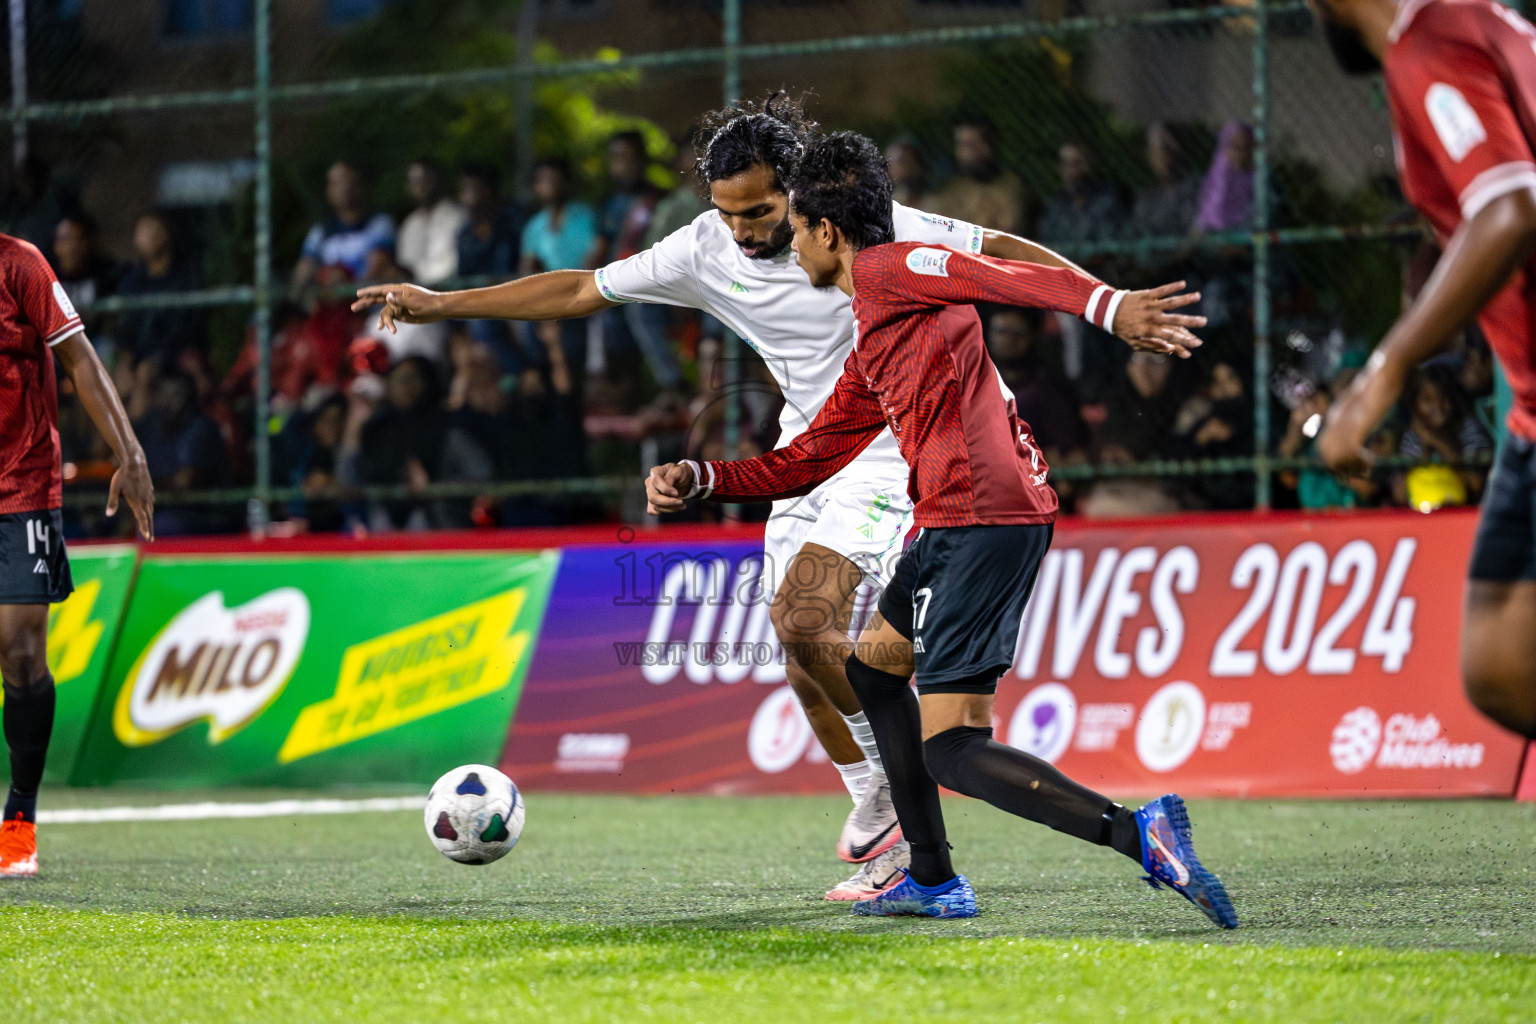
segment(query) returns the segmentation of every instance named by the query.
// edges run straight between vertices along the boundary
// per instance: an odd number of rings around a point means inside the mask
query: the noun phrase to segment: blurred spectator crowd
[[[269,433],[273,483],[294,495],[271,508],[279,530],[353,532],[563,523],[637,512],[558,485],[511,488],[492,485],[638,474],[642,466],[700,451],[707,457],[752,456],[775,442],[778,399],[770,374],[743,345],[739,365],[726,365],[722,326],[697,312],[632,303],[581,321],[523,324],[483,321],[378,328],[376,316],[351,313],[348,297],[359,283],[408,279],[429,287],[492,283],[550,269],[595,268],[638,252],[708,209],[692,185],[693,141],[679,137],[671,166],[660,168],[638,130],[609,138],[602,181],[583,181],[566,159],[539,159],[521,188],[509,188],[492,166],[445,167],[421,158],[406,173],[410,207],[397,216],[374,205],[365,169],[338,159],[324,177],[325,214],[306,233],[273,316]],[[1020,309],[982,309],[990,352],[1055,468],[1104,466],[1098,475],[1057,474],[1066,508],[1097,517],[1253,506],[1254,475],[1210,466],[1198,474],[1139,473],[1125,466],[1163,460],[1238,459],[1253,455],[1256,402],[1272,403],[1272,453],[1306,458],[1332,397],[1348,383],[1373,339],[1350,339],[1278,260],[1274,319],[1285,347],[1263,394],[1255,394],[1252,353],[1252,259],[1249,245],[1208,236],[1251,229],[1255,217],[1254,134],[1238,121],[1221,127],[1205,170],[1188,167],[1174,129],[1157,123],[1145,130],[1146,185],[1130,195],[1101,179],[1089,144],[1068,139],[1058,149],[1060,189],[1037,204],[998,156],[994,130],[983,122],[955,124],[948,180],[937,181],[917,144],[898,138],[887,149],[900,203],[1057,244],[1104,278],[1133,288],[1180,279],[1202,292],[1208,348],[1187,363],[1136,353],[1073,318]],[[164,494],[248,487],[254,479],[255,327],[221,343],[208,306],[89,312],[85,322],[137,428],[157,486]],[[1484,480],[1474,461],[1491,450],[1493,370],[1486,343],[1470,327],[1451,350],[1418,373],[1398,413],[1372,441],[1379,454],[1414,458],[1367,481],[1343,481],[1316,468],[1281,473],[1275,505],[1315,509],[1401,504],[1423,509],[1476,502]],[[105,252],[93,219],[33,160],[16,175],[0,223],[43,248],[76,306],[201,290],[205,278],[173,215],[151,209],[137,219],[126,263]],[[64,384],[60,432],[71,488],[106,487],[110,455]],[[165,535],[242,530],[247,508],[215,497],[161,508],[156,528]],[[70,510],[71,530],[90,536],[120,529],[86,508]],[[1407,261],[1405,300],[1433,266],[1433,250]],[[738,408],[735,448],[727,450],[727,408]],[[1158,246],[1104,245],[1153,238]]]

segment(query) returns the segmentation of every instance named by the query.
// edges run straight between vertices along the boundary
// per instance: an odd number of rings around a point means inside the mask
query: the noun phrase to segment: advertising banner
[[[274,557],[145,556],[102,695],[71,779],[74,784],[281,785],[429,781],[456,764],[495,758],[502,745],[540,626],[559,553],[475,553],[471,554]]]
[[[840,786],[787,683],[783,659],[758,584],[763,559],[761,541],[717,544],[637,544],[567,550],[550,602],[545,628],[501,766],[520,786],[562,790],[738,793],[813,792]]]
[[[1024,620],[1014,664],[1000,683],[994,726],[999,739],[1037,754],[1097,788],[1129,795],[1175,790],[1193,795],[1432,796],[1513,794],[1523,744],[1476,713],[1460,691],[1457,651],[1461,595],[1475,517],[1469,514],[1372,514],[1343,517],[1217,517],[1102,525],[1062,522]],[[840,789],[785,681],[783,661],[756,583],[762,556],[760,546],[654,543],[568,551],[502,766],[523,786],[585,790],[772,792]]]
[[[58,690],[55,717],[44,780],[55,784],[67,781],[92,716],[132,585],[137,553],[132,545],[71,546],[68,553],[75,590],[65,601],[49,607],[46,660]],[[0,780],[9,778],[9,762],[0,757]]]

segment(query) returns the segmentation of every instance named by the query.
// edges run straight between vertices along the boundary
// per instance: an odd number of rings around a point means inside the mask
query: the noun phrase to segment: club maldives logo
[[[181,611],[152,639],[129,670],[114,709],[113,724],[118,740],[128,746],[150,745],[199,720],[209,721],[209,743],[218,744],[253,720],[281,694],[301,658],[309,633],[311,616],[308,598],[298,588],[286,587],[267,592],[242,605],[226,609],[223,591],[208,593]]]
[[[1206,702],[1200,689],[1191,682],[1179,681],[1167,684],[1155,692],[1144,707],[1137,723],[1134,746],[1141,763],[1152,772],[1168,772],[1182,765],[1199,745],[1206,721]]]
[[[1462,769],[1479,767],[1484,759],[1485,749],[1483,743],[1453,743],[1444,733],[1444,726],[1432,712],[1423,716],[1399,712],[1388,717],[1384,724],[1375,708],[1361,706],[1345,714],[1333,730],[1329,750],[1334,767],[1343,774],[1356,774],[1373,765],[1379,769]]]
[[[1329,751],[1333,763],[1337,770],[1345,774],[1356,774],[1368,766],[1379,748],[1381,737],[1381,721],[1375,710],[1363,705],[1345,714],[1333,730]]]
[[[1008,742],[1011,746],[1053,763],[1065,753],[1073,737],[1077,718],[1077,704],[1072,691],[1060,683],[1048,682],[1031,690],[1013,713],[1008,730]]]

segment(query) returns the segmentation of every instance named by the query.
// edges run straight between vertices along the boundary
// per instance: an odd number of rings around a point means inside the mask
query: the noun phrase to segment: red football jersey
[[[1391,31],[1384,65],[1390,106],[1396,134],[1399,171],[1405,196],[1431,222],[1443,245],[1461,224],[1493,200],[1516,189],[1536,187],[1536,161],[1532,147],[1536,127],[1536,29],[1519,14],[1490,0],[1404,0]],[[1507,422],[1512,433],[1536,441],[1536,263],[1535,259],[1515,272],[1505,286],[1482,310],[1478,321],[1507,376],[1516,400]]]
[[[81,320],[39,249],[24,240],[0,234],[0,514],[60,508],[62,501],[61,453],[57,423],[58,398],[52,346],[81,328]]]
[[[787,446],[751,460],[705,463],[701,480],[708,494],[720,501],[776,499],[805,494],[846,466],[888,424],[911,470],[909,484],[916,524],[923,527],[1049,523],[1055,520],[1059,500],[1047,481],[1047,465],[986,350],[980,319],[970,302],[988,302],[1065,311],[1108,326],[1123,294],[1077,271],[994,259],[918,242],[871,247],[857,254],[853,267],[856,342],[834,391],[808,429]]]

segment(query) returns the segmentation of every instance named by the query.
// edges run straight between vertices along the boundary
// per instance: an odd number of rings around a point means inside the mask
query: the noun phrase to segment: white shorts
[[[890,467],[885,460],[864,466],[857,460],[806,496],[776,502],[765,530],[762,592],[770,599],[776,594],[791,561],[803,545],[814,542],[852,560],[864,573],[864,586],[878,592],[890,578],[904,547],[903,541],[911,525],[913,507],[907,491],[909,472],[905,464]]]

